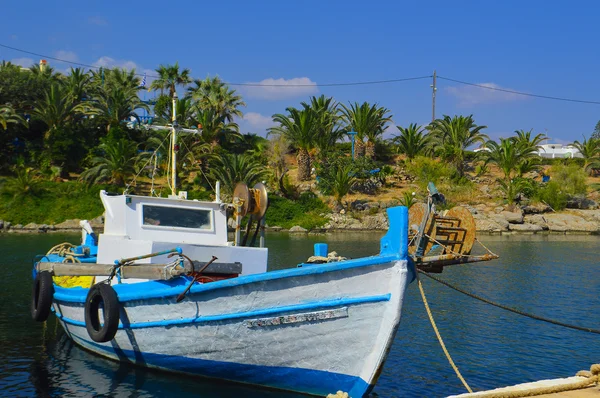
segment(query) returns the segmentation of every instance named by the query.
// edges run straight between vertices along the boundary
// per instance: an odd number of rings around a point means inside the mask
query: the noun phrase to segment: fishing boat
[[[406,289],[416,276],[415,264],[431,267],[433,263],[449,264],[471,250],[461,247],[434,258],[422,257],[430,248],[435,223],[459,223],[445,226],[436,232],[461,235],[446,238],[445,243],[460,244],[467,239],[466,228],[460,226],[462,213],[447,217],[435,216],[433,197],[421,211],[398,207],[387,209],[389,229],[381,239],[378,254],[362,258],[329,260],[324,244],[315,245],[315,253],[325,260],[294,267],[293,263],[277,265],[283,270],[267,272],[268,253],[264,237],[264,217],[268,207],[266,187],[260,183],[251,188],[240,182],[235,189],[231,203],[222,202],[217,184],[214,202],[188,200],[185,192],[176,192],[176,163],[177,133],[187,132],[176,124],[174,99],[171,129],[172,193],[168,198],[101,192],[100,197],[105,209],[104,232],[97,235],[86,221],[82,221],[82,243],[78,246],[66,245],[55,247],[35,262],[31,313],[36,321],[45,321],[53,312],[68,337],[81,347],[110,359],[163,370],[321,396],[341,390],[353,397],[365,396],[376,383],[399,326]],[[228,234],[228,215],[236,221],[232,241]],[[246,216],[249,222],[242,237],[241,224]],[[256,227],[252,239],[248,242],[253,222]],[[258,233],[260,238],[258,247],[254,247]]]
[[[55,247],[35,263],[31,311],[34,320],[43,321],[53,312],[68,337],[81,347],[105,357],[146,367],[321,396],[341,389],[356,398],[365,395],[376,382],[398,327],[406,288],[416,275],[408,254],[408,213],[405,207],[387,209],[391,228],[381,240],[379,253],[369,257],[319,264],[281,264],[283,270],[267,272],[268,251],[264,246],[264,216],[267,209],[267,194],[263,184],[251,188],[239,183],[231,203],[222,202],[217,186],[214,202],[188,200],[185,193],[176,191],[175,172],[177,133],[187,132],[177,126],[174,112],[171,126],[172,192],[168,198],[101,192],[100,197],[105,209],[104,232],[97,235],[83,220],[81,245]],[[251,228],[243,235],[240,227],[245,216],[257,225],[250,244],[260,232],[259,248],[248,244]],[[228,214],[233,214],[236,226],[233,240],[228,239]]]

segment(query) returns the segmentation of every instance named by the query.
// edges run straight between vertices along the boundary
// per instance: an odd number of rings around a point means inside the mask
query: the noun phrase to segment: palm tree
[[[69,75],[67,75],[64,81],[64,85],[68,92],[71,96],[73,100],[76,104],[87,98],[90,94],[90,87],[92,78],[90,74],[86,72],[81,68],[71,68]]]
[[[149,90],[160,90],[163,96],[163,90],[169,90],[169,96],[171,99],[176,91],[176,86],[189,84],[192,80],[190,76],[190,70],[186,68],[181,70],[177,62],[173,65],[160,65],[156,72],[158,73],[159,77],[151,83]]]
[[[45,91],[44,97],[39,99],[33,104],[32,117],[46,124],[47,129],[44,135],[44,140],[47,141],[58,131],[62,130],[68,122],[72,120],[78,111],[78,105],[74,104],[73,97],[68,93],[67,89],[56,83],[51,85],[49,89]]]
[[[302,106],[308,110],[312,110],[315,114],[315,145],[318,150],[320,157],[324,159],[327,154],[334,146],[337,141],[342,138],[344,131],[340,126],[341,118],[339,114],[338,103],[331,97],[326,97],[322,95],[319,97],[311,97],[310,103],[302,102]]]
[[[213,178],[221,182],[223,189],[225,193],[231,195],[238,182],[245,182],[248,186],[252,186],[266,177],[267,171],[263,164],[259,162],[250,156],[245,154],[224,154],[218,158],[217,161],[212,165],[210,173]]]
[[[26,124],[23,118],[17,114],[15,112],[11,105],[7,104],[8,105],[0,106],[0,127],[6,130],[9,124]]]
[[[356,102],[348,107],[341,103],[342,116],[347,125],[346,130],[350,129],[356,132],[355,152],[357,157],[364,156],[374,159],[375,151],[375,141],[387,128],[386,123],[391,122],[391,115],[389,115],[389,110],[376,104],[372,105],[365,101],[361,106]],[[364,138],[367,138],[367,143],[364,142]]]
[[[201,128],[201,135],[204,142],[209,143],[214,151],[218,145],[222,146],[227,142],[240,138],[239,127],[236,123],[228,122],[225,117],[219,115],[213,110],[208,109],[206,110],[197,110],[195,115],[197,123]]]
[[[585,163],[584,168],[586,172],[590,173],[597,169],[600,169],[600,138],[594,138],[586,139],[584,135],[582,142],[576,141],[570,145],[574,147],[580,152],[584,159]]]
[[[102,154],[92,158],[90,162],[92,166],[81,174],[80,179],[91,184],[95,184],[103,182],[113,183],[119,186],[123,186],[127,178],[134,174],[135,170],[135,164],[138,156],[136,143],[126,139],[121,139],[103,143],[99,147]]]
[[[106,71],[106,84],[125,90],[131,90],[136,92],[140,89],[141,81],[140,77],[136,73],[135,69],[128,70],[124,68],[114,68]]]
[[[494,141],[487,141],[486,146],[490,151],[485,153],[486,159],[486,163],[494,163],[503,172],[505,180],[510,181],[515,175],[518,166],[521,161],[521,154],[519,150],[519,146],[516,144],[514,139],[508,139],[500,138],[500,145]]]
[[[522,154],[536,153],[539,149],[542,142],[547,140],[547,135],[540,133],[532,137],[533,128],[528,131],[520,130],[515,130],[516,136],[512,137],[515,143],[519,148]]]
[[[488,137],[480,131],[488,126],[477,126],[474,121],[472,115],[467,117],[463,116],[456,116],[452,117],[444,115],[443,119],[436,119],[427,127],[431,132],[434,145],[436,149],[444,160],[453,163],[461,177],[464,176],[464,162],[466,149],[471,146],[477,143],[484,143]]]
[[[486,158],[486,163],[494,163],[504,173],[504,178],[496,180],[506,196],[509,203],[512,204],[515,198],[528,184],[527,180],[522,178],[525,173],[538,169],[540,163],[540,159],[536,152],[537,148],[536,141],[522,135],[517,130],[517,135],[507,139],[501,138],[499,144],[494,141],[487,141],[486,146],[490,151],[483,154]],[[542,141],[537,140],[537,144]]]
[[[177,99],[176,105],[176,116],[178,124],[183,127],[196,128],[198,123],[196,119],[196,107],[190,98]],[[158,118],[158,123],[171,123],[172,119],[172,99],[171,99],[164,95],[159,97],[154,107],[154,111]]]
[[[301,181],[309,180],[311,173],[311,160],[309,152],[315,145],[317,128],[315,128],[316,122],[316,114],[310,109],[304,108],[302,111],[291,107],[287,109],[288,115],[278,114],[273,115],[273,120],[280,125],[268,129],[270,134],[277,134],[285,136],[290,143],[298,149],[297,159],[298,163],[298,179]]]
[[[79,107],[85,114],[97,116],[106,126],[106,131],[109,132],[111,128],[119,125],[124,121],[133,118],[140,120],[136,110],[142,109],[149,110],[148,105],[142,102],[138,96],[135,90],[122,88],[114,86],[106,86],[97,92],[93,102],[88,102],[83,104]]]
[[[31,76],[37,79],[44,80],[48,81],[52,83],[56,83],[63,77],[61,73],[55,71],[55,69],[49,66],[45,66],[44,68],[40,68],[39,66],[34,64],[29,69]]]
[[[231,89],[217,76],[212,78],[208,77],[203,80],[197,79],[193,82],[196,86],[188,88],[188,94],[196,103],[199,109],[204,110],[211,110],[225,119],[229,123],[233,122],[234,117],[242,117],[242,113],[239,107],[245,107],[246,105],[241,96],[237,94],[235,90]]]
[[[336,169],[333,178],[331,189],[333,195],[338,204],[342,205],[342,201],[343,197],[349,193],[352,187],[357,180],[351,164],[339,164]]]
[[[431,137],[426,132],[424,128],[412,122],[406,129],[400,126],[396,126],[400,132],[400,134],[393,138],[393,142],[397,144],[400,153],[404,153],[411,162],[416,156],[428,153]]]

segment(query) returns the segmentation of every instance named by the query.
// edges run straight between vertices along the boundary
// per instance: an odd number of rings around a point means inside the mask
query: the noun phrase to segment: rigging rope
[[[493,302],[487,299],[466,291],[432,275],[421,270],[416,270],[420,273],[435,281],[436,281],[452,289],[468,296],[499,308],[521,315],[534,319],[576,330],[583,331],[591,333],[600,334],[600,330],[565,323],[525,312],[517,309]]]
[[[473,391],[465,380],[457,367],[451,357],[445,345],[437,327],[430,308],[428,304],[424,290],[420,279],[417,273],[417,280],[422,299],[430,321],[441,347],[443,350],[445,355],[456,374],[463,384],[469,393],[472,393]]]
[[[170,137],[168,133],[159,146],[153,153],[143,167],[141,167],[137,174],[136,174],[132,180],[126,187],[123,193],[125,194],[127,193],[130,186],[135,182],[137,178],[142,172],[156,154],[160,148],[162,148],[163,144],[165,143],[166,139]],[[154,175],[154,170],[153,172],[153,177]]]

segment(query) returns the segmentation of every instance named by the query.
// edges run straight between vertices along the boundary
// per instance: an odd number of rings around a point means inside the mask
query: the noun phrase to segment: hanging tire
[[[84,312],[85,312],[85,323],[89,336],[96,342],[107,342],[112,340],[116,334],[119,322],[120,305],[115,291],[109,284],[103,283],[98,283],[90,288],[86,300]],[[103,325],[100,324],[100,310],[102,306],[103,316]]]
[[[31,313],[33,320],[40,322],[46,321],[50,313],[54,294],[53,280],[51,274],[47,270],[42,272],[38,272],[35,278],[33,286],[31,306]]]

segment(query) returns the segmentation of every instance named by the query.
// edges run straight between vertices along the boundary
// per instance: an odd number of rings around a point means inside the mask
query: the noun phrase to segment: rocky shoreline
[[[474,216],[478,233],[489,234],[600,234],[600,209],[570,209],[560,212],[555,212],[547,206],[542,205],[507,208],[501,206],[493,207],[483,204],[474,206],[464,205]],[[359,204],[354,204],[353,211],[347,212],[322,214],[328,221],[323,227],[310,230],[297,226],[287,229],[277,226],[267,226],[265,230],[275,232],[304,233],[379,231],[386,231],[389,225],[385,208],[393,206],[398,203],[389,203],[370,202]],[[54,225],[29,223],[25,225],[16,225],[0,220],[0,232],[9,233],[60,233],[77,232],[81,230],[78,219],[71,219]],[[99,216],[89,221],[93,228],[99,231],[103,229],[103,217]]]

